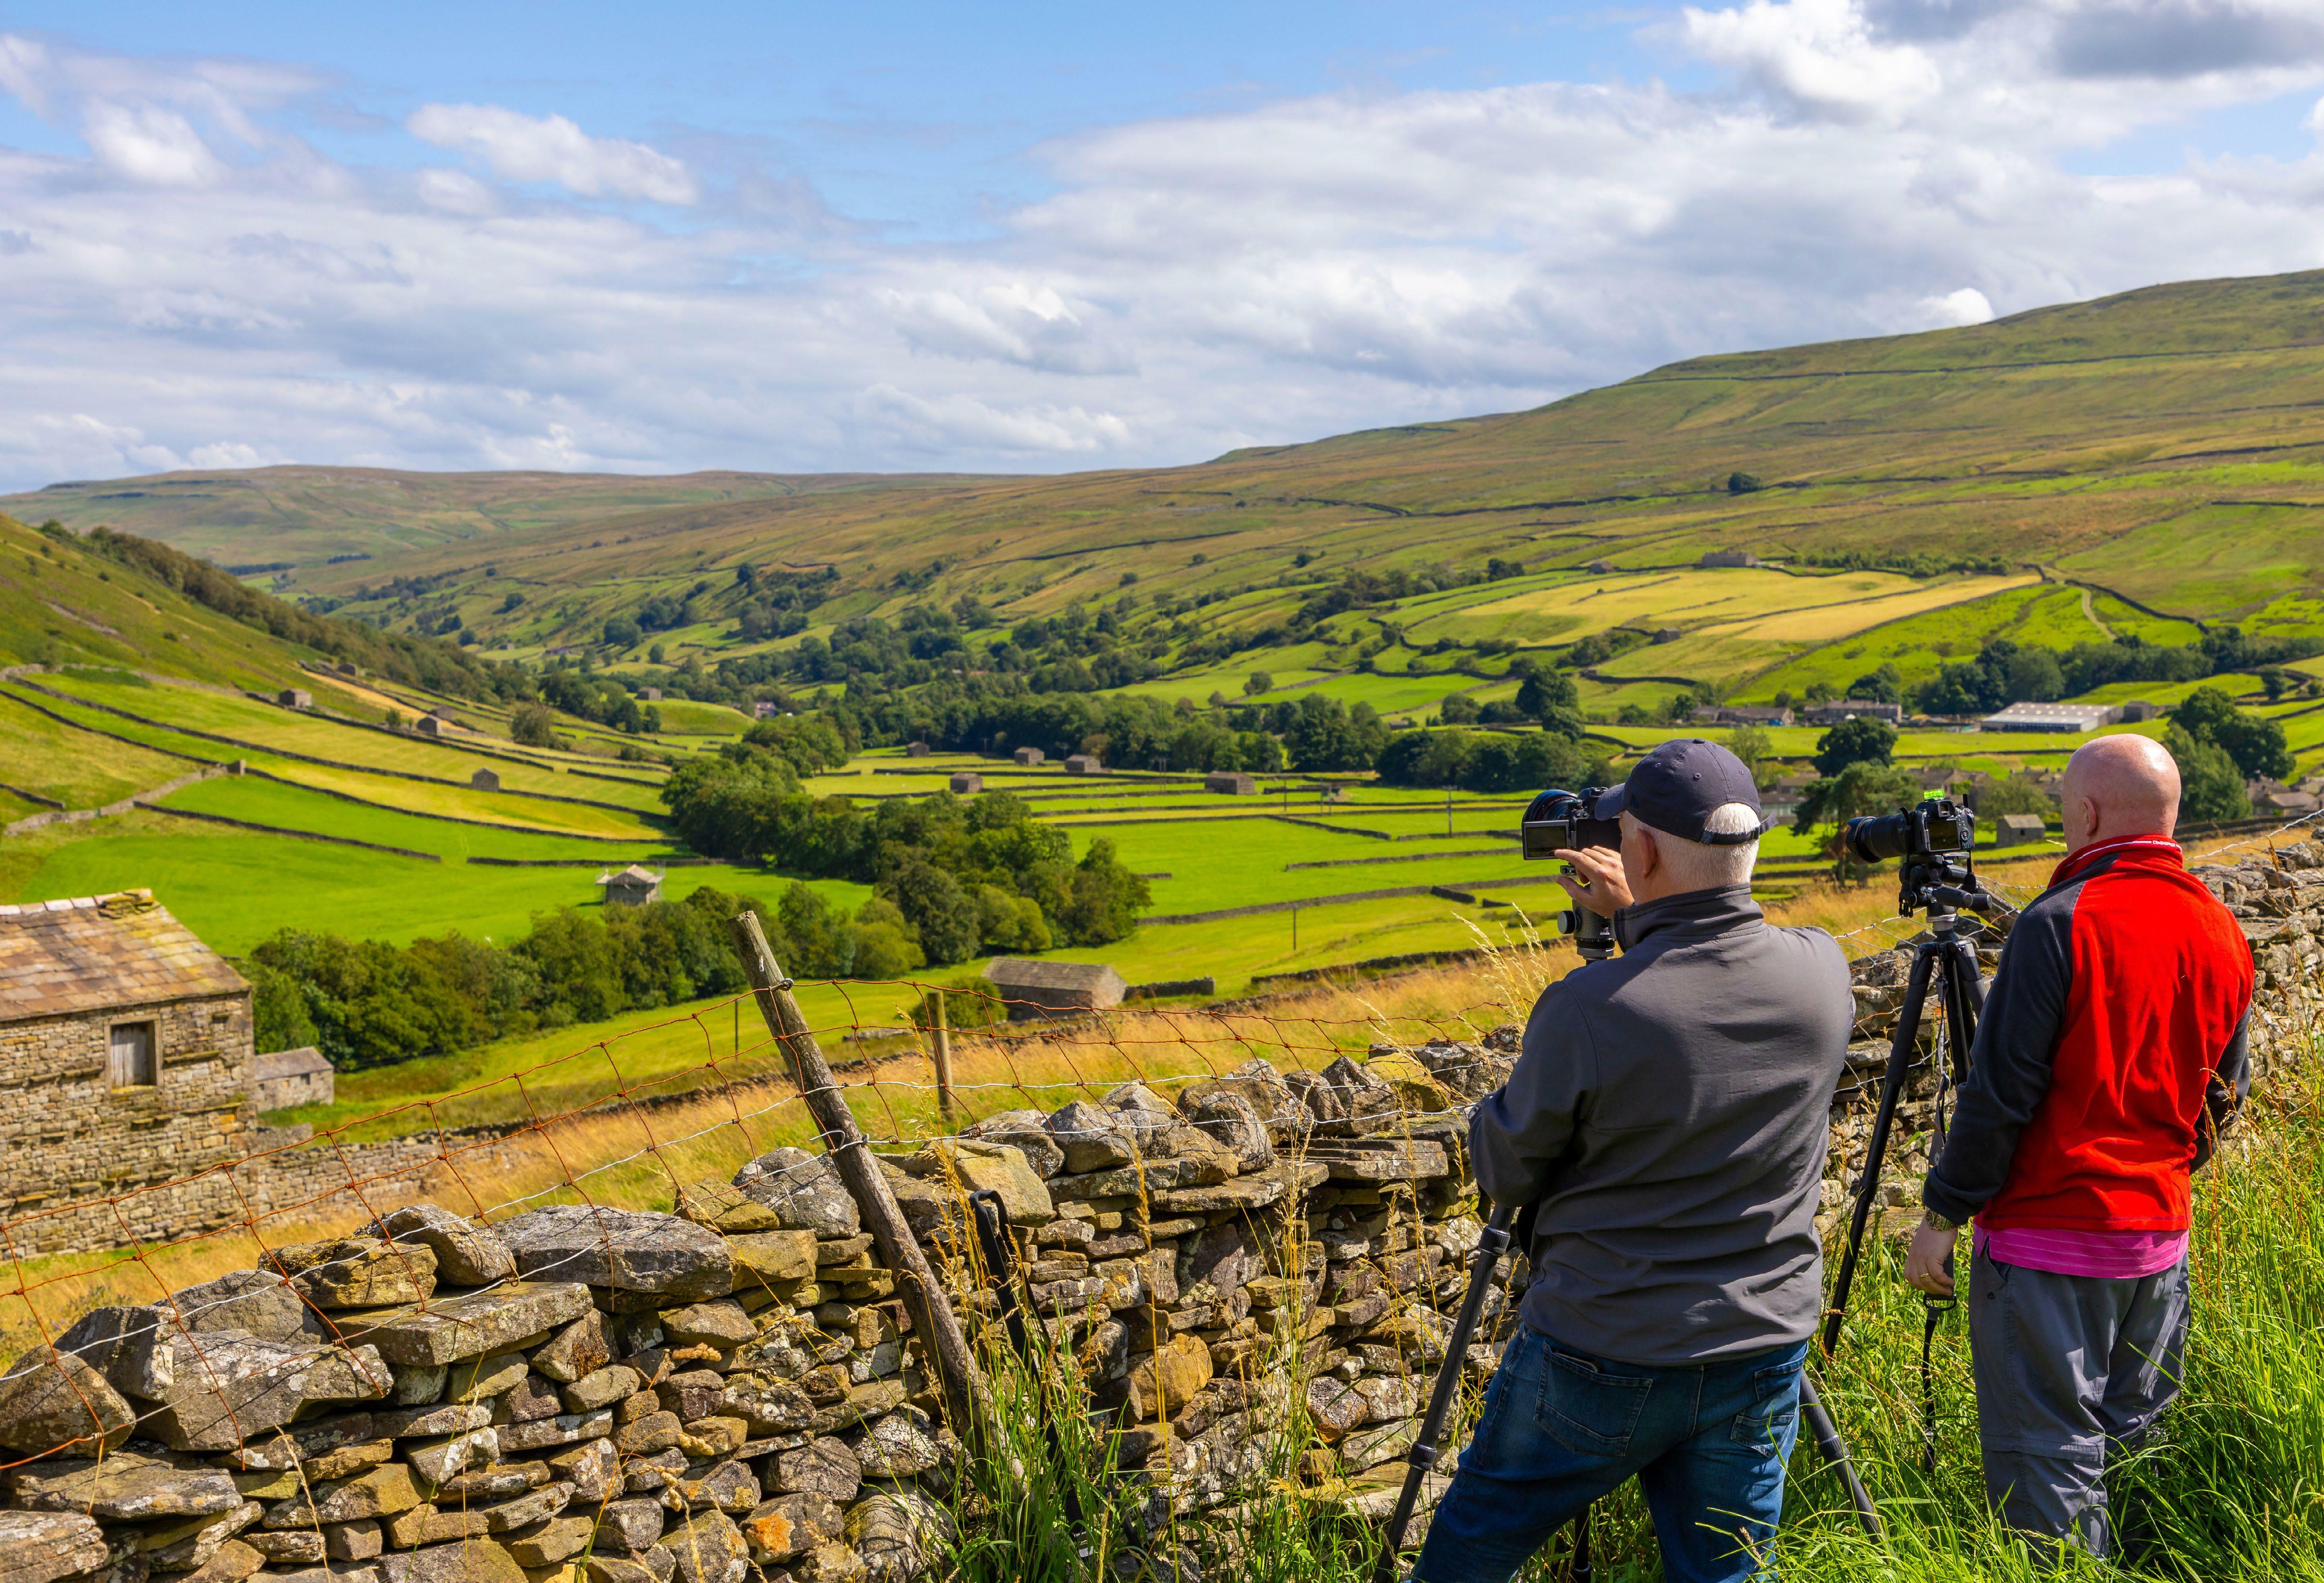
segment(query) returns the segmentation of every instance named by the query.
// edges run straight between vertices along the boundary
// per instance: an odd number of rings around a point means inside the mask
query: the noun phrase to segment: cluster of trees
[[[1151,898],[1146,880],[1122,865],[1111,842],[1101,838],[1075,862],[1066,832],[1035,821],[1019,800],[1000,791],[964,799],[944,791],[920,799],[893,798],[862,808],[844,797],[815,798],[799,789],[803,751],[818,727],[811,722],[787,743],[745,743],[678,768],[661,790],[677,830],[693,849],[708,855],[758,861],[794,872],[872,883],[917,964],[956,962],[982,951],[1039,952],[1056,944],[1103,944],[1126,935]]]
[[[728,920],[743,910],[758,912],[779,962],[798,977],[893,979],[912,971],[926,961],[914,933],[893,901],[876,895],[853,914],[833,907],[807,885],[793,881],[770,910],[753,897],[705,888],[678,901],[607,910],[601,917],[568,909],[535,916],[530,934],[508,947],[453,934],[401,946],[286,928],[257,944],[244,967],[254,986],[256,1047],[268,1051],[311,1045],[343,1071],[453,1053],[500,1038],[746,989],[749,981],[731,943]]]
[[[2018,702],[2049,702],[2113,684],[2127,682],[2181,683],[2228,673],[2269,668],[2317,652],[2314,642],[2247,637],[2236,628],[2224,628],[2186,646],[2148,644],[2129,634],[2104,643],[2054,649],[1997,639],[1987,641],[1973,661],[1943,667],[1937,676],[1911,690],[1910,704],[1923,713],[1957,715],[1988,713]],[[1886,666],[1850,685],[1851,696],[1906,703],[1893,667]]]
[[[1576,790],[1584,784],[1603,784],[1609,772],[1601,758],[1593,759],[1571,738],[1550,731],[1516,735],[1476,734],[1458,730],[1433,730],[1397,734],[1381,753],[1377,766],[1380,779],[1388,785],[1415,787],[1458,787],[1473,792],[1502,795],[1541,791],[1556,786]]]
[[[809,622],[809,612],[820,605],[835,588],[840,575],[835,565],[800,572],[778,567],[762,569],[748,564],[736,567],[735,583],[742,591],[742,603],[736,614],[737,635],[749,641],[790,636],[805,630]]]
[[[582,719],[634,734],[660,731],[660,713],[650,704],[641,704],[626,685],[604,674],[558,667],[544,674],[540,683],[540,697],[549,705]],[[530,711],[519,711],[529,717],[532,736],[515,735],[519,741],[534,741],[546,727],[546,709],[533,718]],[[512,733],[527,723],[512,721]]]

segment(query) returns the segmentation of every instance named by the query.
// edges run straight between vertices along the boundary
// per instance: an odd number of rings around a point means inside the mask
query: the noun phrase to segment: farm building
[[[912,758],[927,757],[930,751],[929,744],[925,741],[917,741],[907,744],[906,750],[907,756]]]
[[[990,963],[982,975],[1002,998],[1010,1021],[1082,1014],[1119,1006],[1127,989],[1127,982],[1111,965],[1005,958],[998,958]]]
[[[1995,845],[2008,846],[2040,842],[2046,838],[2046,824],[2039,815],[2020,813],[2000,815],[1996,822]]]
[[[1012,756],[1014,762],[1020,767],[1032,767],[1041,765],[1047,758],[1044,750],[1036,747],[1026,746],[1015,749]]]
[[[1980,720],[1980,730],[1993,732],[2087,732],[2121,719],[2120,707],[2090,704],[2045,703],[2016,703]]]
[[[1067,757],[1064,761],[1064,768],[1068,774],[1085,775],[1097,772],[1101,768],[1099,760],[1091,754],[1074,754]]]
[[[1602,559],[1590,562],[1585,569],[1591,574],[1603,575],[1614,573],[1617,569],[1612,562]]]
[[[2315,813],[2319,806],[2319,797],[2314,794],[2304,790],[2286,789],[2271,792],[2254,799],[2255,812],[2264,816],[2297,817]]]
[[[658,900],[663,876],[634,864],[619,870],[601,874],[596,880],[604,888],[604,903],[608,906],[641,906]]]
[[[1702,723],[1714,725],[1773,727],[1792,725],[1794,719],[1793,712],[1789,707],[1773,706],[1731,706],[1720,705],[1698,713],[1694,718]]]
[[[281,706],[297,709],[307,709],[312,706],[311,694],[306,690],[298,688],[284,688],[278,693],[275,701]]]
[[[1226,795],[1255,795],[1258,789],[1255,777],[1247,772],[1221,770],[1210,772],[1204,776],[1204,787],[1206,792]]]
[[[84,1200],[189,1177],[239,1157],[254,1119],[250,1100],[253,1055],[252,989],[244,980],[143,889],[79,898],[0,907],[0,1077],[11,1098],[0,1119],[0,1201],[27,1210],[45,1201]],[[230,1210],[234,1188],[221,1172],[170,1190],[143,1193],[124,1209],[134,1219],[115,1234],[151,1238]],[[66,1245],[75,1235],[67,1217],[22,1225],[11,1237],[20,1252]]]
[[[1655,644],[1665,644],[1676,641],[1683,636],[1681,630],[1674,628],[1656,629],[1651,635],[1651,640]]]
[[[414,729],[421,734],[431,737],[440,737],[445,734],[449,722],[432,713],[420,715],[414,724]]]
[[[1878,701],[1850,698],[1812,705],[1800,713],[1798,719],[1803,725],[1832,725],[1850,718],[1869,718],[1882,720],[1893,724],[1901,723],[1903,712],[1900,704]]]
[[[660,702],[663,696],[662,691],[659,687],[648,686],[640,688],[635,695],[641,700],[646,702]]]
[[[949,778],[949,789],[956,795],[969,795],[982,792],[983,787],[982,776],[973,772],[956,772]]]
[[[496,792],[502,789],[501,780],[496,772],[488,768],[480,768],[471,776],[471,787],[475,789]]]
[[[1699,566],[1705,568],[1756,567],[1762,564],[1758,557],[1748,551],[1729,549],[1705,552],[1700,558]]]
[[[784,713],[775,702],[763,700],[752,702],[752,708],[753,718],[759,720],[773,718]]]
[[[2163,706],[2150,701],[2135,700],[2127,702],[2121,706],[2120,719],[2126,723],[2149,721],[2161,718],[2164,712]]]
[[[254,1058],[251,1092],[254,1108],[261,1112],[282,1109],[302,1105],[332,1103],[335,1093],[335,1072],[329,1062],[315,1047],[309,1046],[260,1054]]]

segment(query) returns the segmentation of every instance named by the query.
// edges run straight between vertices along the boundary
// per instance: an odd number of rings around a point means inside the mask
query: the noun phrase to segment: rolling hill
[[[1194,466],[1041,477],[704,474],[655,478],[523,474],[434,475],[303,466],[63,485],[0,501],[0,510],[84,530],[103,522],[192,549],[293,598],[401,631],[439,633],[505,658],[585,653],[641,682],[677,667],[776,654],[855,619],[963,608],[968,666],[1028,620],[1109,608],[1139,664],[1100,683],[1191,699],[1243,695],[1251,674],[1416,720],[1456,692],[1482,705],[1511,693],[1510,651],[1546,649],[1583,675],[1585,706],[1602,718],[1691,689],[1741,701],[1836,687],[1884,663],[1909,684],[1994,636],[2062,648],[2123,636],[2180,643],[2224,621],[2256,635],[2324,638],[2324,562],[2315,530],[2324,504],[2324,272],[2169,285],[1960,329],[1692,359],[1536,410],[1240,451]],[[745,624],[757,573],[819,579],[802,630]],[[1320,623],[1300,607],[1351,569],[1409,575]],[[1781,563],[1775,570],[1693,568],[1718,549]],[[1622,638],[1602,659],[1572,648],[1598,632]]]

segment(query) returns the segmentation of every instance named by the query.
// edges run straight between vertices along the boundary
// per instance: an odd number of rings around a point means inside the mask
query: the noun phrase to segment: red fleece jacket
[[[2005,947],[1973,1045],[1972,1068],[1940,1159],[1924,1183],[1924,1201],[1941,1215],[1997,1229],[2007,1228],[2170,1231],[2190,1226],[2190,1171],[2208,1158],[2212,1140],[2248,1088],[2246,1024],[2255,982],[2250,951],[2234,917],[2185,868],[2180,847],[2160,836],[2104,842],[2072,854],[2054,870],[2049,888],[2020,916]]]

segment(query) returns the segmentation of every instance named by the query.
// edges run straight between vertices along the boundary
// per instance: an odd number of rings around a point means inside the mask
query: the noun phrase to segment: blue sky
[[[1192,460],[1238,445],[1534,403],[1700,351],[1932,327],[2172,278],[2324,265],[2324,164],[2317,154],[2324,25],[2320,0],[1742,0],[1689,6],[859,5],[844,6],[101,5],[19,0],[0,34],[0,483],[294,460],[426,467],[1054,469]]]

